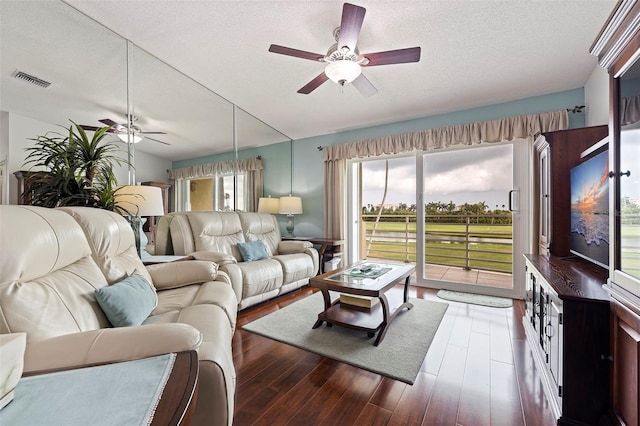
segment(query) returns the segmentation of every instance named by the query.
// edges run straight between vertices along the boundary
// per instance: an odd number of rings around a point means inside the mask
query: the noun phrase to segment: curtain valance
[[[487,121],[476,122],[381,137],[337,145],[325,146],[324,151],[324,162],[361,157],[376,156],[384,154],[394,154],[416,150],[430,151],[457,145],[469,145],[483,143],[491,143],[520,138],[524,138],[548,131],[562,130],[568,128],[568,112],[563,110],[536,114],[524,115]]]
[[[186,179],[202,177],[208,177],[236,172],[249,172],[259,170],[263,170],[263,161],[259,158],[246,158],[248,159],[231,160],[219,162],[196,165],[177,169],[173,169],[169,171],[169,179]]]

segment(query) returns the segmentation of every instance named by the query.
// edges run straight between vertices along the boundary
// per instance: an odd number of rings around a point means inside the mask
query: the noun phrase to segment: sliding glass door
[[[494,144],[456,150],[422,154],[418,156],[422,174],[417,184],[424,208],[418,221],[421,226],[418,246],[422,251],[419,257],[417,283],[425,286],[504,296],[519,296],[522,291],[519,270],[527,239],[522,229],[523,222],[523,201],[527,199],[528,187],[528,145],[525,140],[514,143]]]
[[[502,296],[521,297],[524,279],[522,255],[528,248],[528,200],[530,143],[521,140],[513,143],[494,144],[462,149],[352,161],[348,180],[349,189],[348,241],[351,241],[350,260],[364,259],[416,263],[415,284],[429,287],[444,288]]]

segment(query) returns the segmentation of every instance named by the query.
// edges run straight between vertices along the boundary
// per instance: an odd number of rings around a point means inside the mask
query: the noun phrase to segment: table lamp
[[[264,213],[275,214],[279,213],[280,207],[280,200],[277,198],[273,198],[269,197],[260,197],[258,204],[258,213]]]
[[[289,195],[289,196],[280,197],[279,206],[279,214],[286,214],[288,217],[288,221],[286,227],[287,235],[286,233],[285,237],[290,238],[294,238],[294,223],[293,219],[294,215],[303,213],[302,204],[301,198],[299,197]]]
[[[148,216],[160,216],[164,215],[164,206],[162,198],[162,191],[159,187],[136,185],[127,185],[119,188],[116,193],[115,198],[116,209],[127,218],[131,225],[134,232],[137,252],[141,258],[150,256],[146,251],[146,247],[148,239],[142,228]]]

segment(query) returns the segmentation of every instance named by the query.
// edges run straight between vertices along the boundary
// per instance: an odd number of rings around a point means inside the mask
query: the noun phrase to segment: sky
[[[486,202],[490,209],[501,208],[508,205],[508,193],[512,188],[512,145],[500,145],[487,147],[471,148],[452,151],[431,153],[425,156],[425,203],[438,201],[447,202],[452,201],[456,204]],[[385,204],[405,203],[408,205],[415,204],[416,178],[416,161],[414,156],[389,159],[389,187]],[[380,204],[383,197],[385,160],[363,161],[363,205]]]

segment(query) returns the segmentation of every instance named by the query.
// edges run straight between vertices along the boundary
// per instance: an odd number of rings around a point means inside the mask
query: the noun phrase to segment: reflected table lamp
[[[294,229],[294,223],[293,219],[294,215],[303,213],[301,197],[292,196],[288,196],[280,197],[279,212],[281,214],[286,214],[288,217],[288,221],[286,227],[287,235],[286,233],[285,237],[290,238],[295,238]]]
[[[148,238],[143,231],[143,226],[146,221],[146,217],[153,216],[160,216],[164,215],[164,204],[162,198],[162,191],[159,187],[136,185],[127,185],[119,188],[116,193],[115,200],[116,208],[127,218],[133,229],[135,238],[137,252],[141,258],[150,256],[146,251],[146,246],[148,242]]]
[[[273,198],[269,197],[260,197],[258,204],[258,213],[278,214],[280,209],[280,200],[277,198]]]

